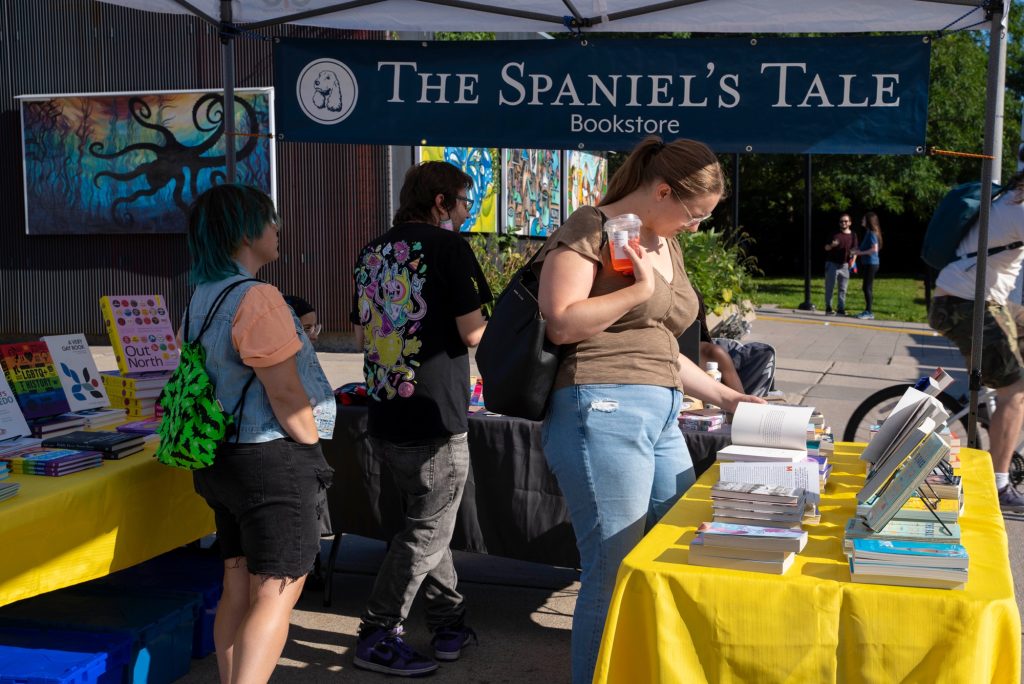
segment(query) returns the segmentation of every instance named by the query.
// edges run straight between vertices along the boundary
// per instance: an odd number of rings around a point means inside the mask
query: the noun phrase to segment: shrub
[[[746,247],[753,243],[753,238],[741,231],[720,231],[713,229],[681,234],[679,240],[684,253],[687,273],[691,282],[703,295],[707,310],[721,316],[725,306],[735,304],[743,313],[758,301],[755,276],[764,275],[759,268],[755,257],[747,254]]]
[[[505,288],[512,277],[530,258],[542,246],[544,242],[521,239],[514,235],[473,233],[469,238],[468,242],[483,272],[495,301]],[[493,301],[483,306],[484,313],[489,316],[493,308]]]

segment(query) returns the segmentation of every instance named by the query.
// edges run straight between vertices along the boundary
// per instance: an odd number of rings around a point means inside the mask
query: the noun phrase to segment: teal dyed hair
[[[192,283],[197,284],[217,281],[238,273],[238,267],[234,259],[234,255],[245,239],[254,240],[259,238],[269,223],[279,223],[279,218],[272,201],[264,192],[251,187],[234,184],[226,184],[213,187],[201,194],[194,202],[189,212],[188,246],[192,261],[190,276]]]

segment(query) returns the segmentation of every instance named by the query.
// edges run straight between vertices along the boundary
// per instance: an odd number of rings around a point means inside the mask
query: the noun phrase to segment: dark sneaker
[[[826,308],[825,315],[827,316],[831,316],[835,315],[835,312],[830,308]]]
[[[1003,513],[1024,513],[1024,497],[1011,485],[1007,485],[998,491],[998,496],[1000,508]]]
[[[432,673],[438,669],[438,663],[426,656],[420,654],[402,640],[403,629],[399,626],[392,629],[376,628],[357,638],[354,665],[359,668],[398,676],[418,676]]]
[[[838,311],[837,309],[837,316],[847,316],[847,312],[843,309],[839,309]]]
[[[435,632],[432,642],[435,658],[442,661],[454,661],[460,657],[462,648],[470,644],[471,639],[474,644],[478,643],[476,632],[467,626],[460,627],[442,627]]]

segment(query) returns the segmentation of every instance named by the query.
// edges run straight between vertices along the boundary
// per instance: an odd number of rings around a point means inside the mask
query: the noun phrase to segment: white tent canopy
[[[983,153],[990,157],[982,166],[982,186],[975,301],[984,300],[992,180],[998,178],[1002,143],[1003,89],[1006,55],[1006,18],[1011,0],[659,0],[414,0],[144,0],[100,0],[108,3],[146,11],[196,15],[211,23],[257,28],[285,23],[349,29],[407,31],[560,32],[572,28],[580,31],[728,33],[834,33],[979,30],[991,31]],[[970,363],[970,446],[977,446],[976,416],[977,394],[981,386],[982,327],[984,307],[974,309],[973,345]],[[234,63],[231,31],[227,31],[224,52],[225,118],[231,128],[233,120]],[[233,149],[227,151],[228,178],[234,178]]]
[[[563,17],[576,16],[585,31],[655,32],[675,31],[729,33],[918,31],[968,28],[986,21],[984,3],[977,0],[670,0],[664,3],[647,0],[480,0],[472,3],[460,0],[251,0],[223,3],[219,0],[101,0],[109,3],[154,12],[197,14],[215,23],[221,16],[221,4],[230,4],[234,23],[246,25],[288,23],[338,28],[401,31],[449,31],[554,32],[566,30]]]

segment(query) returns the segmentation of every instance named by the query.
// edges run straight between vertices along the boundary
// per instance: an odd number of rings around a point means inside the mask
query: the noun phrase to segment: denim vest
[[[239,408],[243,390],[253,375],[253,369],[243,363],[231,339],[232,324],[239,305],[248,289],[261,283],[254,281],[238,285],[226,296],[201,340],[207,354],[206,370],[214,384],[217,398],[226,412],[234,412],[239,443],[258,443],[284,438],[288,435],[275,417],[264,387],[258,378],[254,378],[246,393],[239,423]],[[332,389],[320,365],[315,352],[298,319],[293,312],[292,319],[303,346],[295,358],[300,379],[310,401],[320,439],[331,439],[336,417],[336,403]],[[218,295],[233,282],[252,277],[239,266],[241,273],[216,282],[202,284],[197,287],[186,312],[190,339],[197,337]]]

